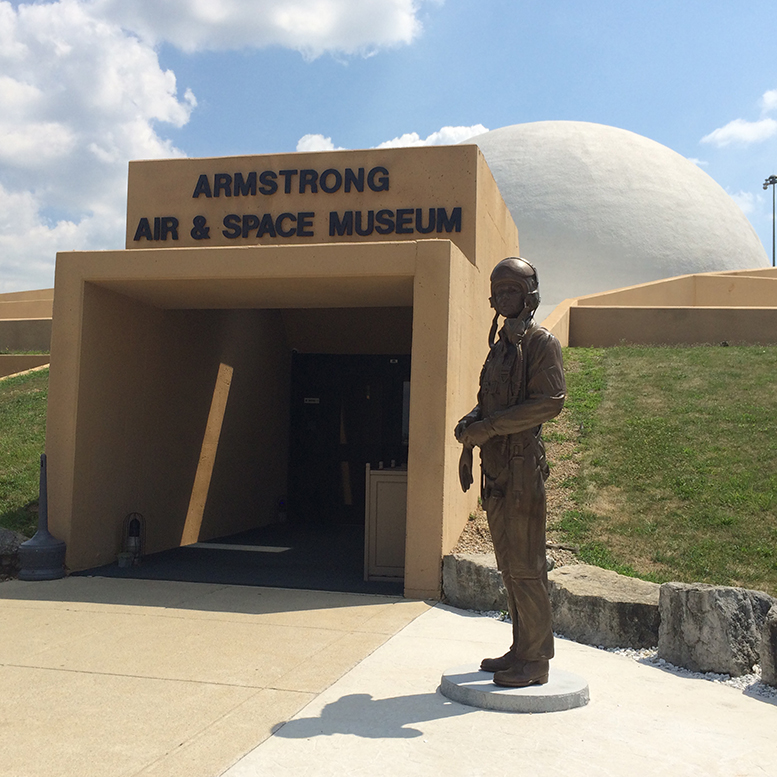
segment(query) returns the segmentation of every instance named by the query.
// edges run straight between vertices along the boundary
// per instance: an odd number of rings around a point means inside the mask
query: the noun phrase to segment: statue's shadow
[[[475,710],[447,699],[438,693],[430,693],[395,697],[386,699],[374,699],[369,693],[347,695],[324,706],[319,717],[296,719],[283,724],[274,732],[275,736],[296,739],[345,734],[367,738],[412,738],[422,736],[423,732],[414,728],[410,724],[462,715]]]

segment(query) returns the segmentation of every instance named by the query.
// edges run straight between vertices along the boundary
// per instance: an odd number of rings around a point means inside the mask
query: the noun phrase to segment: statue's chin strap
[[[529,306],[525,306],[520,315],[513,319],[506,319],[506,325],[509,325],[512,334],[521,339],[531,323],[534,311]],[[499,319],[500,315],[497,310],[494,316],[488,338],[489,348],[493,348],[496,340],[496,336],[499,325]]]

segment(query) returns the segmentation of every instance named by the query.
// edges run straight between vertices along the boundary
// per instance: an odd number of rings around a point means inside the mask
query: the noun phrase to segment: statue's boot
[[[519,660],[506,670],[499,671],[494,674],[493,682],[498,685],[509,687],[525,687],[537,684],[544,684],[548,682],[549,670],[549,660],[523,661]]]
[[[494,658],[485,658],[481,661],[480,668],[481,671],[493,673],[506,670],[513,666],[515,660],[512,647],[507,653],[500,657]]]
[[[514,597],[511,593],[512,580],[505,572],[502,572],[502,576],[507,593],[507,605],[512,624],[513,634],[513,643],[509,651],[502,656],[497,658],[486,658],[481,661],[480,667],[481,671],[493,673],[506,670],[513,666],[516,662],[515,655],[515,646],[519,628],[517,614]]]

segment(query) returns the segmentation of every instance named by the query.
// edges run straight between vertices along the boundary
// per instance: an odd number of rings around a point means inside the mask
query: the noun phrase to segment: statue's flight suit
[[[546,504],[545,485],[548,469],[540,433],[542,423],[556,416],[562,409],[566,395],[561,349],[558,340],[545,329],[532,324],[533,308],[514,317],[507,318],[492,346],[481,373],[477,405],[457,426],[457,436],[465,445],[463,460],[473,444],[481,447],[482,496],[494,545],[498,567],[504,579],[513,626],[513,646],[501,659],[485,659],[481,668],[495,672],[495,682],[507,685],[526,685],[547,680],[548,662],[554,653],[550,604],[548,595],[545,538]],[[492,295],[497,291],[500,276],[506,282],[515,280],[505,263],[524,261],[512,259],[499,263],[492,276]],[[536,272],[526,263],[534,275],[524,287],[536,293]],[[474,423],[473,430],[474,438],[465,431]]]

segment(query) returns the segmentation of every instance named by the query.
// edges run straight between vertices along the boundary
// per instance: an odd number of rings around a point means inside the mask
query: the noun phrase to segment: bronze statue
[[[555,337],[532,320],[540,300],[536,269],[522,258],[508,257],[497,264],[491,275],[491,305],[496,311],[489,336],[490,351],[481,372],[477,406],[458,423],[454,435],[464,445],[459,464],[460,483],[465,492],[472,483],[472,450],[477,445],[481,451],[481,494],[493,540],[497,562],[506,588],[514,638],[510,650],[502,657],[482,659],[481,670],[494,673],[494,682],[501,686],[520,687],[546,683],[554,651],[550,604],[548,592],[545,531],[546,515],[545,481],[549,472],[541,435],[541,424],[559,414],[567,397],[560,344]],[[506,319],[496,338],[500,315]]]

